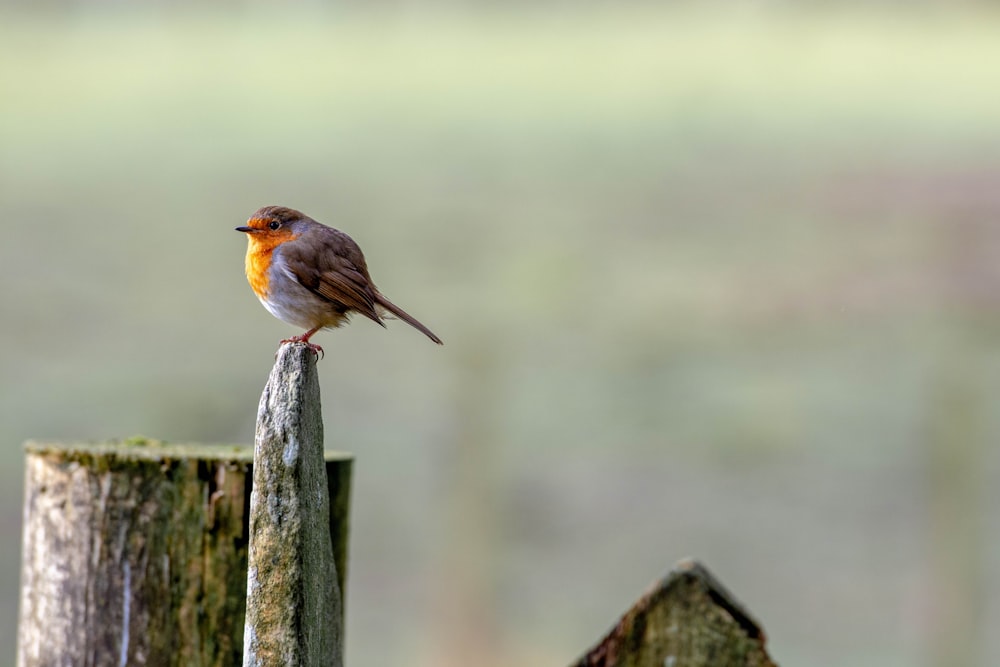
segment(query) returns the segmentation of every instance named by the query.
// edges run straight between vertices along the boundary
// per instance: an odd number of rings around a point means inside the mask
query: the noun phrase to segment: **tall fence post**
[[[243,658],[243,667],[342,667],[342,601],[328,524],[329,498],[323,458],[323,430],[316,356],[305,344],[283,344],[260,401],[255,442],[253,484],[250,509],[246,623]]]

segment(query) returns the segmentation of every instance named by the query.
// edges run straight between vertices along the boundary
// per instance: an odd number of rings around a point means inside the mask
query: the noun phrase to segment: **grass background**
[[[701,558],[761,618],[777,662],[790,665],[991,665],[999,662],[1000,582],[997,506],[998,300],[1000,296],[1000,15],[978,6],[848,9],[721,5],[538,10],[246,8],[230,10],[82,8],[0,12],[0,443],[0,661],[14,662],[23,441],[29,438],[100,439],[141,434],[176,441],[251,441],[258,398],[278,339],[294,332],[262,310],[241,275],[245,240],[231,230],[262,204],[289,204],[350,233],[364,248],[378,286],[446,340],[439,350],[397,321],[385,332],[364,321],[318,338],[328,353],[321,366],[328,445],[357,455],[348,603],[347,660],[358,665],[559,665],[584,652],[646,586],[684,555]]]

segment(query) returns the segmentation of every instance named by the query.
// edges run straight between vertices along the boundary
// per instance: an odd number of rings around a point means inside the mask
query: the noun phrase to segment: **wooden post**
[[[22,572],[17,658],[19,667],[153,665],[172,667],[232,666],[241,664],[246,599],[248,514],[253,451],[250,447],[221,445],[172,445],[139,439],[122,443],[86,444],[27,444]],[[331,502],[329,521],[341,583],[346,571],[347,517],[352,462],[348,455],[331,452],[325,456]]]
[[[253,484],[250,507],[249,560],[247,588],[247,604],[243,667],[341,667],[342,658],[341,596],[328,525],[329,501],[323,458],[323,429],[315,353],[303,343],[282,345],[259,405],[255,448]]]
[[[639,599],[605,638],[575,663],[572,667],[775,667],[765,649],[765,637],[757,622],[750,615],[706,568],[693,561],[683,561],[650,591]]]

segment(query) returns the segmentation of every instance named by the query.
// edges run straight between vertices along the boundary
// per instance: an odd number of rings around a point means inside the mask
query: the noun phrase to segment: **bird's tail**
[[[415,318],[383,296],[382,294],[378,293],[375,301],[382,307],[424,334],[435,343],[439,345],[443,345],[442,340]]]

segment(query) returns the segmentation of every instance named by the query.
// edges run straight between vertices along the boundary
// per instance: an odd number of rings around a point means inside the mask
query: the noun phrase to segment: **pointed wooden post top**
[[[766,638],[759,624],[723,585],[701,563],[688,559],[680,562],[633,605],[603,639],[575,663],[572,667],[776,667],[766,651]]]
[[[249,528],[249,562],[247,584],[247,608],[243,667],[300,666],[342,666],[341,592],[338,585],[329,529],[329,498],[324,460],[323,429],[316,356],[304,343],[282,344],[260,400],[257,419]]]

